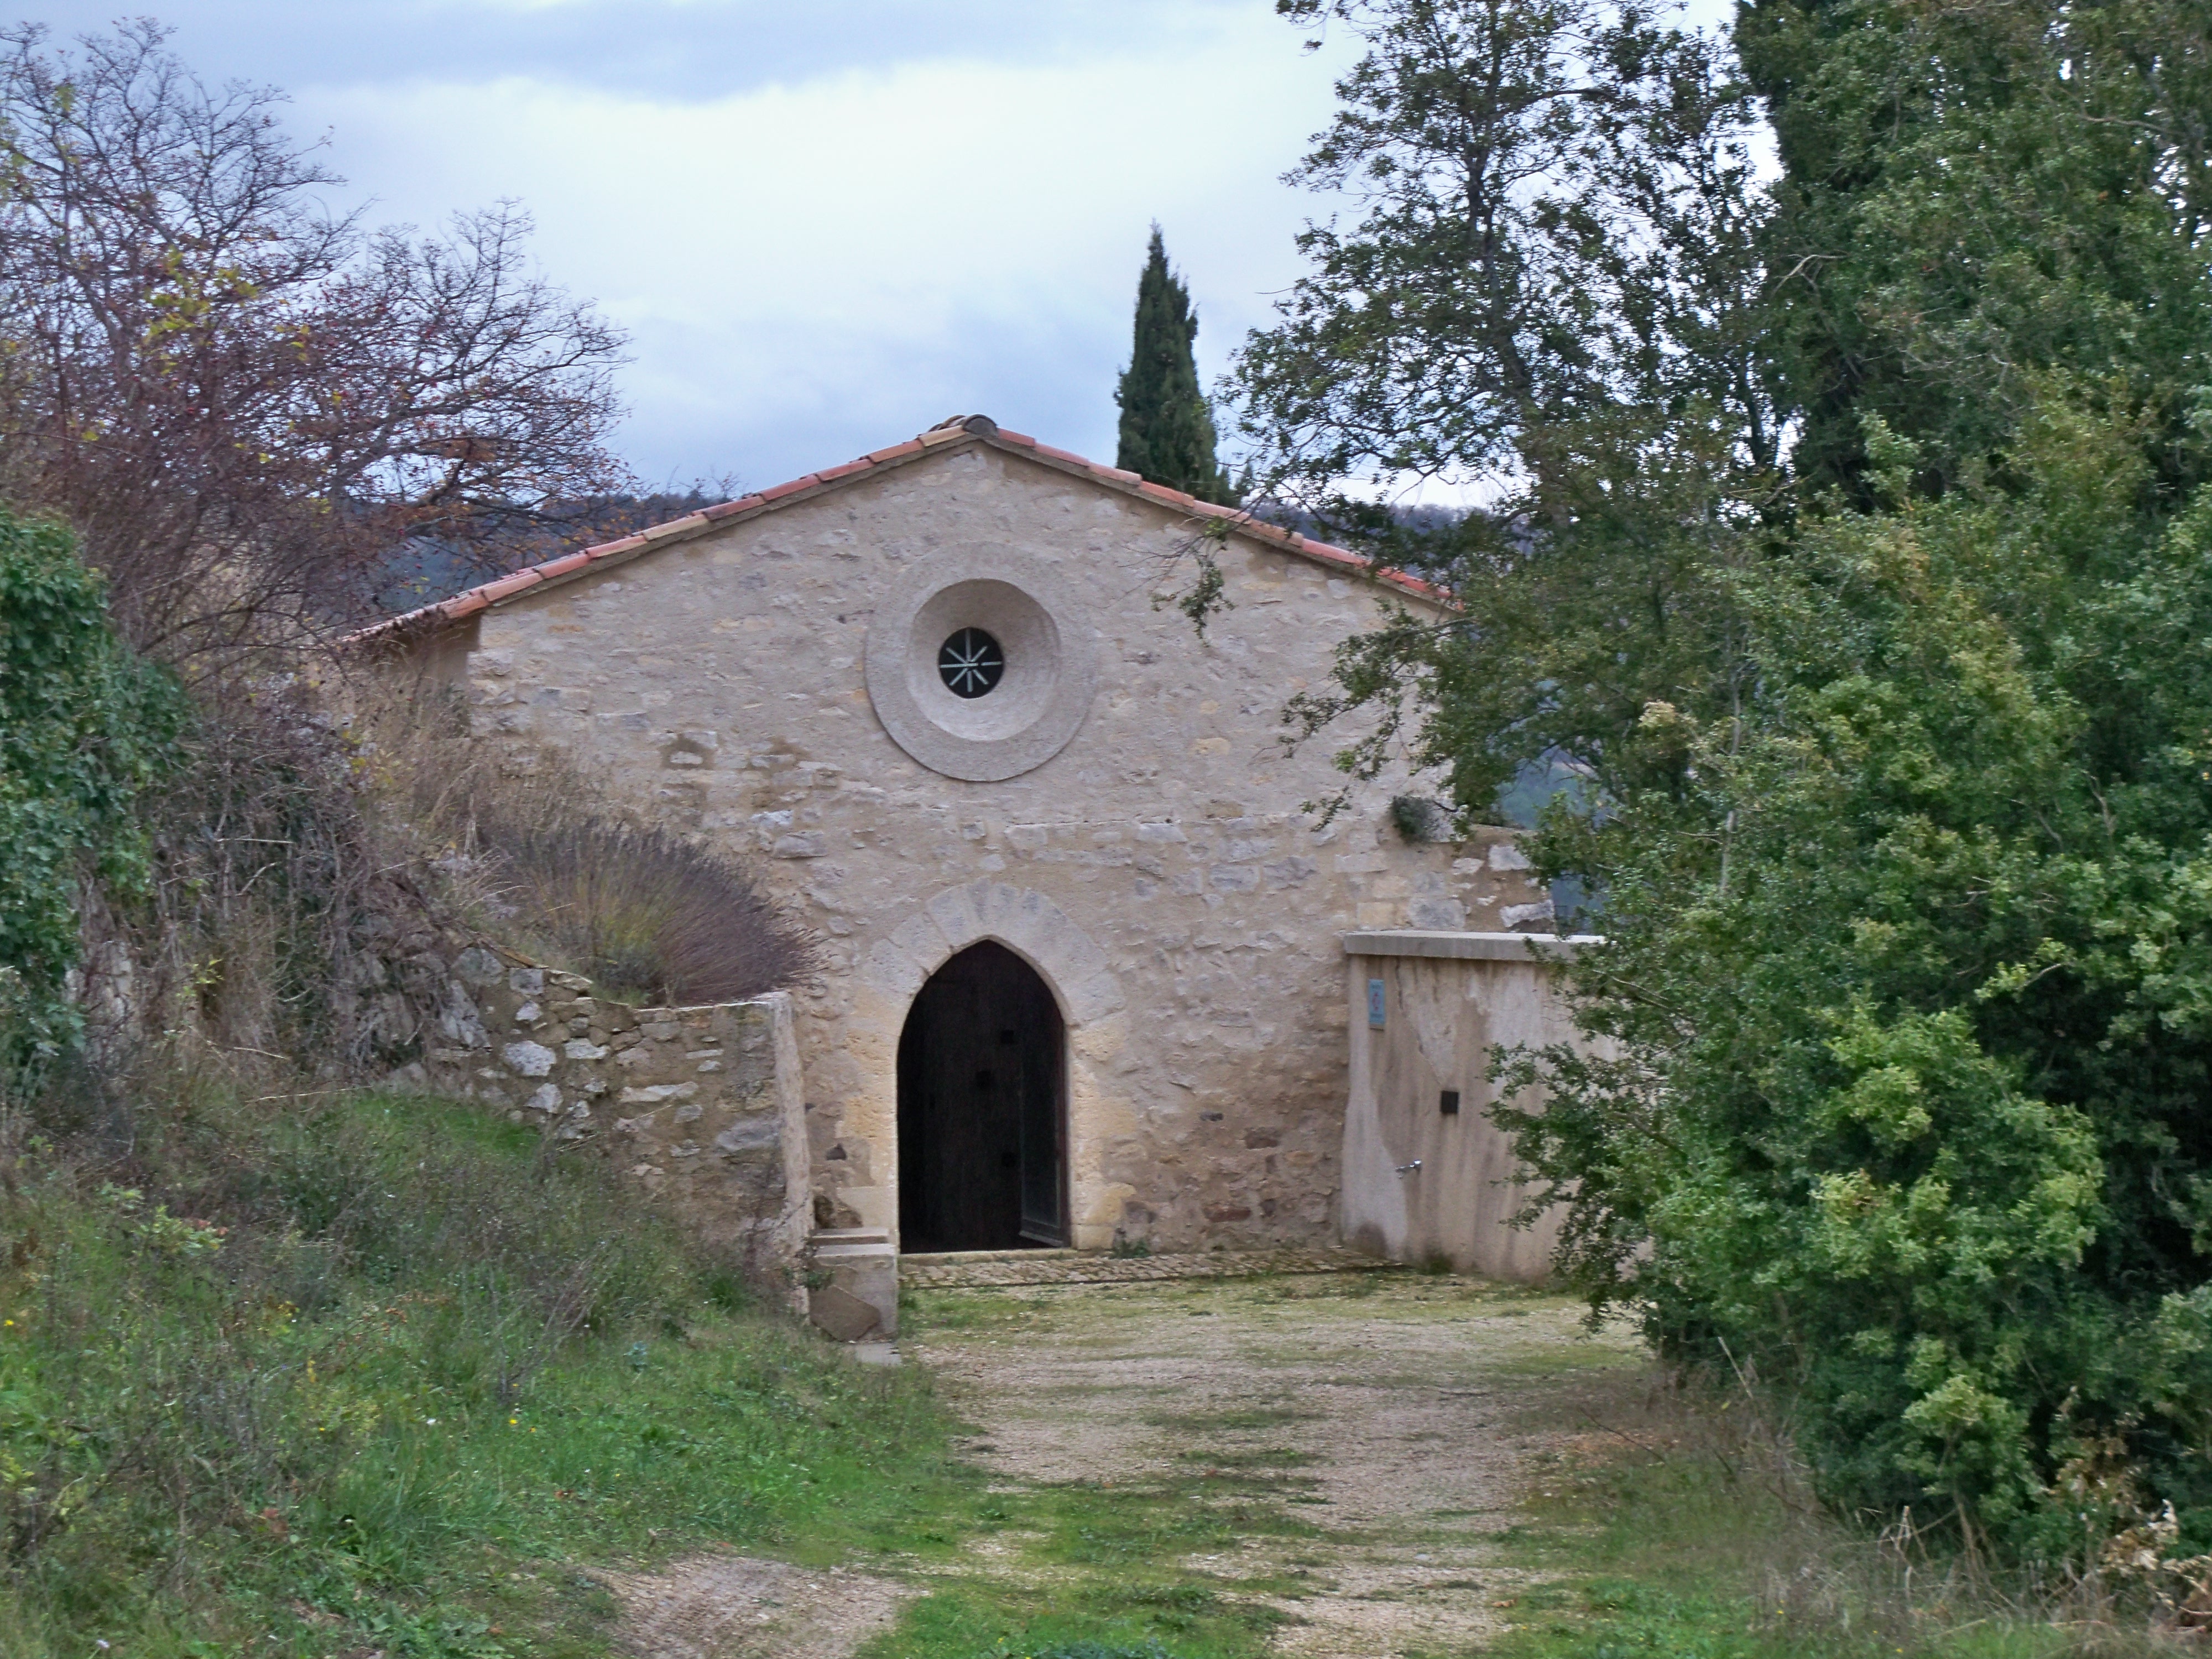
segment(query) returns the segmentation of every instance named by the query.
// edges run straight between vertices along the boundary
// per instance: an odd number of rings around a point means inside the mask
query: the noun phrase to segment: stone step
[[[1217,1251],[1120,1257],[1106,1252],[1048,1249],[909,1254],[898,1258],[901,1289],[940,1289],[1151,1282],[1300,1274],[1401,1271],[1404,1266],[1345,1249],[1310,1248]]]
[[[1045,1260],[1066,1260],[1105,1253],[1077,1251],[1072,1249],[1040,1247],[1003,1250],[902,1253],[899,1258],[902,1265],[931,1267],[963,1266],[1007,1261],[1028,1261]]]

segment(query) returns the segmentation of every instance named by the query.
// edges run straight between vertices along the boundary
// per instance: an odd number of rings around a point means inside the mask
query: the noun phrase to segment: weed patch
[[[1153,1419],[1199,1433],[1228,1433],[1260,1431],[1317,1419],[1321,1413],[1310,1409],[1286,1405],[1186,1413]]]
[[[131,1162],[94,1170],[53,1153],[25,1164],[0,1206],[0,1650],[16,1659],[123,1650],[154,1659],[241,1650],[301,1659],[356,1650],[427,1659],[599,1654],[611,1604],[586,1567],[726,1543],[823,1558],[902,1542],[925,1513],[962,1504],[970,1482],[948,1462],[946,1424],[916,1375],[859,1367],[751,1298],[727,1267],[692,1255],[674,1230],[550,1154],[536,1135],[447,1103],[368,1096],[270,1112],[207,1100],[178,1106],[149,1130]]]
[[[1818,1505],[1784,1437],[1738,1397],[1711,1397],[1671,1387],[1648,1370],[1593,1382],[1571,1401],[1547,1401],[1540,1409],[1547,1420],[1577,1425],[1567,1451],[1531,1459],[1528,1518],[1498,1534],[1509,1557],[1550,1576],[1500,1606],[1511,1627],[1497,1650],[1510,1659],[1617,1659],[1666,1654],[1717,1659],[2075,1659],[2178,1654],[2186,1644],[2153,1628],[2148,1607],[2124,1605],[2075,1585],[2049,1592],[2029,1583],[1995,1582],[1956,1560],[1904,1553],[1841,1526]]]
[[[1085,1481],[1039,1486],[991,1494],[970,1510],[945,1517],[946,1530],[958,1536],[985,1522],[1009,1552],[1003,1570],[985,1577],[964,1573],[908,1606],[897,1629],[864,1650],[864,1659],[972,1659],[1062,1653],[1135,1653],[1171,1659],[1257,1659],[1287,1616],[1268,1602],[1285,1593],[1274,1582],[1232,1580],[1184,1565],[1194,1559],[1226,1559],[1251,1538],[1299,1539],[1322,1536],[1318,1528],[1282,1511],[1262,1492],[1223,1491],[1219,1480],[1197,1474],[1140,1487]]]

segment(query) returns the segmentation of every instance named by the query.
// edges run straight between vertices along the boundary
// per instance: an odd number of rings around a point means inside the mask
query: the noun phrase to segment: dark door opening
[[[902,1034],[897,1059],[901,1248],[907,1252],[998,1249],[1066,1244],[1064,1033],[1057,1003],[1042,978],[1012,951],[986,941],[962,951],[942,966],[917,994]]]

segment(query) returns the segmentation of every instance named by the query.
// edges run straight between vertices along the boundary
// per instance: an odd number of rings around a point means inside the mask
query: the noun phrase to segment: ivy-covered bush
[[[66,530],[0,508],[0,974],[1,1063],[15,1065],[67,1045],[76,1035],[76,1020],[63,994],[78,950],[77,903],[82,883],[93,878],[122,896],[143,886],[149,847],[134,811],[137,796],[161,771],[182,719],[183,699],[172,678],[120,647],[108,624],[101,579],[82,563]]]

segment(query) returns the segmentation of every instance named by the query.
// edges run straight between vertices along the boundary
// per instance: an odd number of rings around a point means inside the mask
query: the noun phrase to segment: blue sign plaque
[[[1383,1030],[1386,1024],[1386,996],[1385,981],[1379,978],[1370,978],[1367,988],[1368,1024],[1371,1030]]]

